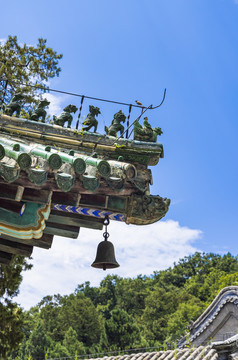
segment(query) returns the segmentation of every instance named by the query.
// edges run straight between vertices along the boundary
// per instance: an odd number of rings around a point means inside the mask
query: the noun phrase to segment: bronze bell
[[[106,226],[106,230],[103,235],[104,239],[103,241],[98,244],[97,252],[95,260],[91,265],[92,267],[99,268],[105,270],[108,268],[115,268],[120,266],[117,262],[115,258],[114,246],[113,245],[110,241],[107,241],[108,236],[109,238],[109,234],[107,231],[107,225],[109,224],[109,220],[107,216],[104,221],[104,225]]]

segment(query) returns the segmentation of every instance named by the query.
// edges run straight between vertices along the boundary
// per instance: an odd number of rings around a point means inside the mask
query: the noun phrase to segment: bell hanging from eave
[[[91,265],[92,267],[99,268],[104,270],[118,267],[120,266],[117,262],[115,257],[115,253],[113,244],[109,241],[107,240],[109,236],[109,234],[107,231],[107,226],[109,222],[108,216],[106,216],[104,222],[105,228],[106,226],[106,230],[103,234],[104,239],[103,241],[99,243],[95,260]]]

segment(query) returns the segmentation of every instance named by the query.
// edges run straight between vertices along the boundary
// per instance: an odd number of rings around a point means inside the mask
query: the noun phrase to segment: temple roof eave
[[[0,263],[7,264],[11,259],[10,255],[15,253],[30,254],[34,245],[47,249],[51,247],[53,236],[58,235],[71,238],[77,238],[81,227],[101,230],[106,215],[112,220],[124,222],[128,224],[142,225],[154,223],[162,218],[168,211],[170,200],[159,196],[150,195],[150,186],[153,182],[151,171],[147,165],[156,165],[163,154],[163,146],[154,142],[136,141],[128,139],[118,139],[111,136],[69,129],[61,126],[27,120],[0,114],[0,201],[0,211],[9,212],[9,221],[0,218]],[[37,212],[33,211],[34,205],[48,209],[47,216],[38,218]],[[38,229],[28,229],[25,223],[39,223]],[[32,218],[26,218],[31,212],[32,208]],[[17,216],[21,216],[21,221],[17,221]]]

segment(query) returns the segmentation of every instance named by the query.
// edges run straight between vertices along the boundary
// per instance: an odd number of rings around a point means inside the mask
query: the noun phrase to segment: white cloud
[[[161,221],[155,224],[144,226],[139,226],[127,225],[123,223],[111,222],[108,228],[110,235],[109,241],[112,241],[115,247],[116,257],[121,266],[119,268],[108,271],[104,271],[99,269],[95,269],[90,266],[94,260],[98,243],[103,240],[103,232],[95,230],[81,229],[79,237],[75,240],[59,237],[54,238],[53,245],[50,250],[39,249],[35,248],[33,254],[33,269],[23,274],[23,282],[20,289],[20,294],[15,300],[27,309],[36,304],[45,296],[59,293],[63,295],[74,291],[78,284],[90,281],[92,286],[98,286],[101,280],[107,275],[112,273],[125,277],[134,277],[140,274],[150,275],[153,271],[165,269],[181,258],[199,250],[192,244],[195,240],[199,239],[202,233],[201,231],[180,226],[178,222],[171,220],[166,221]]]
[[[50,104],[47,110],[48,115],[52,116],[55,115],[59,115],[62,111],[62,104],[65,100],[65,97],[58,95],[54,95],[51,93],[44,93],[42,96],[42,98],[46,98],[49,102],[50,100]]]
[[[0,38],[0,45],[4,45],[6,43],[7,39],[5,38]]]

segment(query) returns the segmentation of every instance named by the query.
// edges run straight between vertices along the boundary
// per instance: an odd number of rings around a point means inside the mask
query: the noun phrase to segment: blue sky
[[[60,77],[50,82],[50,87],[66,91],[131,103],[138,99],[146,105],[160,103],[164,88],[168,88],[164,105],[157,110],[148,112],[149,121],[154,126],[160,126],[165,133],[158,140],[164,144],[165,156],[156,167],[152,168],[154,183],[150,193],[171,198],[172,202],[168,213],[161,223],[141,229],[111,224],[111,240],[115,241],[121,267],[113,272],[123,276],[135,276],[140,273],[149,273],[171,265],[180,258],[197,250],[208,252],[237,254],[238,212],[237,208],[238,182],[237,160],[238,112],[238,1],[232,0],[91,0],[47,1],[35,2],[24,0],[20,2],[12,0],[1,5],[1,39],[6,39],[8,35],[17,35],[20,42],[34,45],[39,37],[47,38],[49,46],[63,55]],[[88,280],[96,285],[106,274],[90,268],[89,248],[95,252],[97,242],[101,240],[102,233],[83,229],[77,240],[55,238],[53,248],[47,252],[39,250],[33,252],[34,270],[25,275],[19,300],[24,307],[32,305],[50,292],[66,293],[74,290],[77,284]],[[99,131],[111,122],[113,114],[121,108],[127,114],[128,108],[96,102],[85,101],[82,115],[87,115],[89,103],[101,107]],[[58,112],[69,103],[79,104],[79,98],[55,95],[51,97],[52,103],[51,112]],[[151,253],[142,251],[143,259],[141,254],[147,235],[150,240]],[[133,245],[136,256],[131,266],[130,257],[133,253],[128,248]],[[122,241],[118,235],[121,231],[131,241]],[[131,116],[132,121],[139,114],[138,110],[133,110]],[[63,281],[57,281],[56,275],[62,271]],[[48,271],[54,275],[46,282]],[[26,303],[26,297],[31,299]]]

